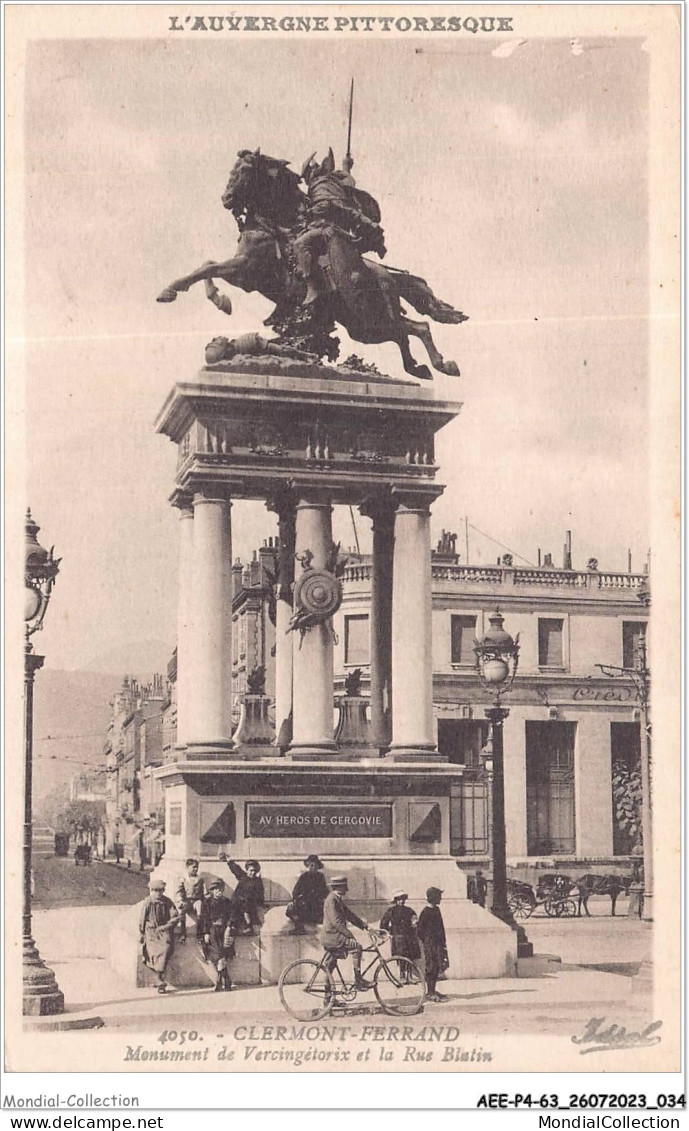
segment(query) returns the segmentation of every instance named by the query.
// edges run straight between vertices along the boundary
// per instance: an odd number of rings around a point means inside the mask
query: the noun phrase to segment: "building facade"
[[[637,799],[640,740],[639,704],[631,680],[605,677],[598,666],[636,667],[640,641],[646,630],[649,610],[636,595],[645,593],[645,574],[601,572],[593,560],[583,572],[570,568],[516,568],[508,554],[494,566],[460,565],[452,545],[444,541],[432,560],[434,709],[438,750],[464,769],[451,802],[451,852],[467,865],[490,860],[490,737],[484,709],[490,704],[477,679],[473,643],[487,631],[489,614],[499,606],[508,632],[519,637],[520,657],[517,677],[508,698],[509,715],[504,724],[504,757],[507,851],[510,864],[531,863],[552,866],[590,862],[625,863],[641,849]],[[365,694],[370,646],[368,624],[371,566],[367,559],[345,566],[344,601],[334,623],[338,639],[335,661],[341,684],[348,672],[361,667]]]
[[[156,845],[162,842],[164,827],[164,811],[162,789],[155,772],[166,760],[165,741],[170,738],[171,721],[169,713],[171,702],[170,685],[165,683],[161,675],[154,675],[151,684],[141,685],[132,677],[124,677],[122,687],[112,702],[112,719],[105,738],[104,751],[107,774],[107,798],[105,806],[106,851],[138,864],[157,856]]]

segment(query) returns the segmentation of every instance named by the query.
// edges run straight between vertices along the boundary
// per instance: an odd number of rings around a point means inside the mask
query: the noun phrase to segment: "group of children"
[[[158,993],[167,993],[165,974],[174,948],[175,930],[179,926],[178,941],[185,942],[187,915],[195,921],[197,939],[204,961],[215,969],[215,991],[230,991],[231,985],[228,964],[234,953],[234,940],[237,935],[254,932],[266,903],[259,861],[249,859],[243,869],[221,852],[218,858],[226,864],[238,882],[230,898],[224,895],[224,882],[218,878],[212,879],[207,890],[199,872],[199,861],[193,857],[186,860],[186,873],[177,884],[175,902],[166,896],[164,880],[153,880],[140,918],[140,939],[144,963],[158,976]],[[359,989],[368,989],[361,976],[361,946],[348,928],[348,923],[365,930],[369,927],[343,901],[349,887],[345,876],[334,877],[328,886],[322,871],[323,863],[315,854],[304,860],[306,870],[298,880],[286,912],[298,932],[304,931],[306,924],[323,924],[322,939],[325,949],[333,953],[343,949],[352,954],[356,984]],[[448,998],[437,991],[437,980],[449,966],[444,925],[440,908],[442,889],[429,887],[426,893],[427,903],[418,916],[407,904],[408,893],[401,889],[393,893],[392,903],[380,919],[380,928],[391,935],[392,954],[416,962],[423,952],[428,1002],[446,1002]]]
[[[199,859],[189,858],[186,862],[186,873],[178,881],[174,901],[165,895],[165,882],[159,879],[151,881],[149,897],[143,905],[139,926],[143,962],[158,978],[158,993],[167,993],[165,975],[175,944],[175,930],[178,926],[177,942],[186,942],[186,923],[188,915],[196,924],[196,935],[204,962],[211,965],[215,973],[215,991],[229,991],[231,987],[228,964],[234,953],[234,938],[242,934],[252,934],[260,922],[260,913],[265,904],[265,894],[258,861],[248,860],[244,869],[221,852],[218,859],[225,862],[237,881],[235,889],[230,898],[224,895],[225,883],[217,877],[210,881],[207,892],[204,881],[199,875]]]

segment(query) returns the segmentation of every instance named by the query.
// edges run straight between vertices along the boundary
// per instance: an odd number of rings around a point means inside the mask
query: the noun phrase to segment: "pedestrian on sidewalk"
[[[391,935],[392,955],[407,958],[412,961],[419,959],[421,954],[416,929],[417,917],[413,909],[407,906],[408,893],[401,889],[394,892],[392,897],[393,903],[386,911],[380,921],[380,928]]]
[[[209,894],[203,901],[197,926],[204,960],[213,964],[216,974],[215,992],[231,991],[231,984],[227,961],[234,956],[233,924],[233,909],[231,900],[224,895],[224,882],[219,879],[214,879],[209,886]]]
[[[310,854],[304,861],[305,871],[298,877],[292,893],[292,900],[285,910],[286,916],[295,924],[295,933],[304,933],[304,925],[316,925],[322,923],[324,902],[328,894],[328,886],[323,871],[323,863],[316,854]]]
[[[265,897],[263,881],[260,877],[261,866],[257,860],[251,859],[246,861],[245,869],[229,858],[224,852],[219,852],[218,859],[227,863],[229,869],[238,881],[231,899],[233,907],[233,922],[235,930],[239,933],[253,934],[255,929],[261,927],[261,912],[265,905]]]
[[[182,943],[186,941],[186,920],[187,914],[197,926],[197,937],[200,933],[198,929],[198,920],[206,893],[203,879],[199,877],[199,860],[195,858],[188,858],[185,863],[186,873],[178,879],[175,894],[175,900],[178,910],[182,914],[179,941]]]
[[[141,951],[144,964],[155,973],[158,979],[158,994],[166,993],[168,988],[165,979],[165,974],[174,950],[174,928],[179,923],[181,918],[172,900],[165,895],[165,882],[159,879],[150,881],[150,893],[143,905],[139,926]]]
[[[436,990],[437,981],[441,974],[449,965],[444,924],[439,905],[442,899],[443,890],[436,887],[429,887],[426,892],[427,904],[421,911],[418,922],[417,932],[423,947],[425,963],[425,975],[427,987],[427,1001],[440,1003],[448,1001],[447,997]]]

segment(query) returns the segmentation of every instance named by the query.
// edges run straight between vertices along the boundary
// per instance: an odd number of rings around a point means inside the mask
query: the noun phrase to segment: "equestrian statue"
[[[170,302],[197,282],[204,282],[208,298],[225,314],[232,314],[231,299],[217,289],[217,279],[248,292],[259,292],[276,305],[265,323],[277,334],[274,353],[282,346],[310,357],[337,359],[339,343],[331,334],[339,323],[354,341],[371,344],[393,341],[399,346],[405,371],[418,379],[431,380],[429,367],[416,362],[408,345],[411,336],[421,339],[435,370],[458,377],[457,363],[443,358],[433,340],[428,322],[409,318],[402,307],[402,301],[436,322],[458,324],[468,317],[436,297],[424,279],[372,259],[364,253],[386,254],[379,206],[372,196],[357,187],[351,173],[353,163],[349,149],[340,170],[336,169],[332,148],[320,164],[310,155],[299,175],[289,168],[289,162],[262,154],[259,150],[240,150],[221,201],[234,216],[241,234],[234,257],[223,262],[208,262],[170,284],[158,297],[159,302]]]

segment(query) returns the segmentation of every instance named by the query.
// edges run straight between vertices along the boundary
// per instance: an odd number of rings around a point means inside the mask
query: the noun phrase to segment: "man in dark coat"
[[[181,917],[172,901],[164,894],[165,882],[155,878],[150,883],[150,894],[143,904],[139,924],[140,944],[143,963],[156,974],[158,981],[158,993],[167,993],[165,974],[174,949],[174,928],[180,921]]]
[[[304,924],[314,925],[322,923],[324,902],[328,894],[328,886],[323,873],[323,864],[317,855],[311,854],[303,861],[307,870],[300,875],[293,889],[292,900],[286,910],[286,916],[295,923],[295,933],[303,933]]]
[[[343,901],[348,889],[348,882],[346,876],[337,876],[330,881],[331,891],[324,902],[322,941],[325,950],[330,954],[326,965],[331,972],[339,957],[343,957],[348,953],[352,954],[356,989],[367,990],[373,987],[362,978],[361,965],[363,948],[349,930],[347,924],[350,923],[360,929],[367,930],[369,925],[359,918]]]
[[[420,958],[420,949],[416,931],[417,916],[412,908],[405,906],[409,894],[401,889],[393,893],[393,903],[384,914],[380,922],[380,928],[390,933],[392,938],[392,956],[406,957],[412,961]]]
[[[197,928],[199,934],[204,960],[213,964],[216,974],[215,991],[229,991],[231,987],[228,965],[228,961],[234,954],[234,944],[232,934],[232,924],[233,910],[231,900],[224,895],[224,884],[222,880],[214,879],[209,886],[209,895],[203,900]]]
[[[436,991],[437,981],[440,975],[448,966],[446,938],[443,920],[439,905],[442,898],[442,889],[430,886],[426,894],[428,903],[421,912],[418,921],[417,932],[423,947],[425,963],[425,975],[427,986],[427,1000],[433,1002],[445,1002],[449,999]]]
[[[238,882],[232,896],[233,912],[235,929],[241,933],[253,933],[254,929],[261,926],[260,912],[265,906],[265,895],[263,882],[260,876],[261,867],[259,862],[252,859],[246,861],[245,870],[222,852],[218,856],[219,860],[224,861]]]

